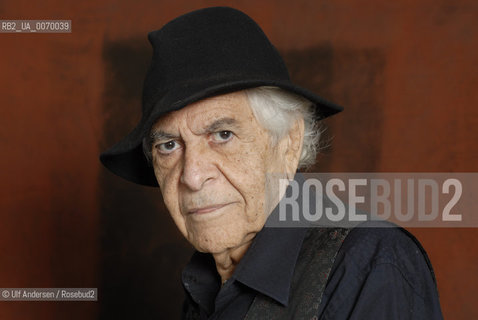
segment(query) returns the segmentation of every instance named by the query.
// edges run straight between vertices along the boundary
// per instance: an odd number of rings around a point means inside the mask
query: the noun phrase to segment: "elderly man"
[[[183,314],[184,319],[406,319],[410,318],[429,319],[442,318],[432,270],[425,253],[413,236],[398,228],[264,228],[285,191],[269,181],[269,174],[279,174],[292,180],[298,168],[309,165],[315,161],[318,139],[317,120],[341,111],[340,107],[292,83],[282,59],[257,24],[242,12],[229,8],[208,8],[181,16],[148,36],[153,48],[153,58],[144,86],[142,119],[136,128],[120,142],[101,155],[102,163],[114,173],[136,183],[160,187],[164,201],[175,223],[184,236],[197,250],[183,272],[182,282],[186,292]]]

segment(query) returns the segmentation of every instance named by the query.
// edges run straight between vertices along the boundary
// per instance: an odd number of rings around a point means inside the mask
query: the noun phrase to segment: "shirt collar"
[[[221,279],[216,269],[215,262],[211,254],[207,253],[203,253],[196,251],[192,256],[189,262],[182,271],[182,282],[185,289],[190,294],[191,298],[210,314],[214,310],[210,308],[214,305],[214,301],[221,286]]]
[[[307,230],[306,228],[269,228],[265,227],[256,236],[255,240],[238,265],[233,276],[236,280],[253,289],[269,297],[286,306],[288,302],[291,282],[300,249]]]

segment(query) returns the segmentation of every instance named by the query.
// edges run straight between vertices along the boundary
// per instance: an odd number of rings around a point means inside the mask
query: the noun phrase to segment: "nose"
[[[206,183],[213,180],[218,177],[219,172],[214,163],[213,154],[207,152],[207,146],[202,146],[199,144],[194,145],[189,145],[185,147],[183,169],[180,179],[181,183],[193,191],[200,191]]]

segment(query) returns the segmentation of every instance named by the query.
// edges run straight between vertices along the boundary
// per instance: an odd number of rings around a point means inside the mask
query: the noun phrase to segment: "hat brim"
[[[142,141],[145,136],[149,134],[150,129],[159,118],[166,113],[178,110],[190,104],[209,97],[261,86],[275,86],[302,96],[311,101],[317,107],[317,114],[320,119],[328,117],[343,110],[342,107],[327,100],[304,88],[295,85],[289,81],[256,79],[250,80],[241,80],[218,83],[217,79],[211,79],[211,81],[203,81],[200,83],[194,84],[188,83],[187,88],[179,86],[165,94],[157,101],[150,115],[144,115],[138,125],[124,138],[112,147],[101,154],[100,159],[104,166],[117,175],[125,179],[135,183],[147,186],[158,187],[153,168],[146,158],[143,152]],[[177,101],[177,96],[184,96],[184,92],[191,92],[184,98]],[[183,94],[177,94],[181,90]]]

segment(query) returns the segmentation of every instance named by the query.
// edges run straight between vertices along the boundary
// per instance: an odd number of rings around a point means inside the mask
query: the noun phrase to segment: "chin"
[[[198,243],[193,243],[193,245],[198,252],[209,253],[214,254],[224,252],[230,248],[238,245],[227,245],[223,243],[205,242],[200,242]]]
[[[227,230],[222,230],[219,234],[216,232],[203,232],[194,235],[195,237],[188,239],[191,244],[200,252],[214,253],[220,253],[225,251],[229,249],[237,247],[245,243],[246,234],[238,233],[236,229],[235,232],[227,232]]]
[[[200,252],[215,253],[220,253],[230,249],[241,247],[241,246],[251,242],[255,236],[262,228],[264,224],[258,223],[251,225],[240,224],[226,227],[216,227],[199,230],[193,233],[189,233],[190,238],[186,239]]]

